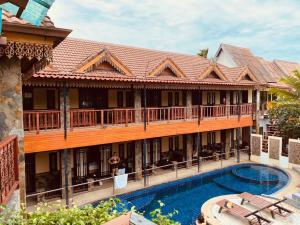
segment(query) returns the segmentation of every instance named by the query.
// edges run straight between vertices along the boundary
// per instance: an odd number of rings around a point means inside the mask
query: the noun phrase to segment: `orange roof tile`
[[[258,84],[255,82],[237,82],[235,80],[245,67],[231,69],[224,66],[219,68],[224,75],[229,79],[225,81],[211,78],[202,79],[198,78],[213,64],[209,60],[198,56],[154,50],[100,42],[71,38],[67,38],[59,45],[54,49],[53,56],[53,62],[50,66],[34,75],[34,77],[46,78],[69,79],[107,80],[111,81],[150,82],[179,83],[202,84],[213,84],[240,85],[253,85]],[[116,71],[94,70],[89,70],[82,73],[77,73],[76,69],[95,58],[104,48],[108,51],[133,74],[130,77]],[[149,76],[150,73],[161,65],[161,64],[168,59],[173,68],[177,69],[182,76],[175,76],[170,75],[166,76]]]

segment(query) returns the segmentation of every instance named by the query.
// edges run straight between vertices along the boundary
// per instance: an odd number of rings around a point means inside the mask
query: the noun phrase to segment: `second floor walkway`
[[[71,109],[65,113],[60,111],[24,111],[25,148],[26,153],[33,152],[48,151],[57,149],[70,148],[113,143],[124,141],[129,141],[166,136],[192,133],[251,126],[253,125],[253,116],[255,113],[255,104],[248,103],[239,105],[224,105],[206,106],[200,105],[188,107],[167,107],[139,109],[130,108],[94,110],[95,109]],[[66,127],[67,139],[64,138],[64,118],[66,118]]]

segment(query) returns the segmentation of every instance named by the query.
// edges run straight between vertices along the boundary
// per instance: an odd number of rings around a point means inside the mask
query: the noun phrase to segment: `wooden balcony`
[[[249,126],[253,125],[253,117],[255,106],[254,104],[244,104],[240,105],[227,105],[205,106],[181,107],[173,107],[147,108],[145,114],[144,109],[134,109],[130,108],[118,109],[106,109],[102,110],[82,109],[70,110],[68,124],[68,137],[65,141],[61,124],[58,119],[60,116],[61,112],[55,111],[45,113],[37,111],[33,112],[24,112],[24,122],[25,136],[25,152],[36,152],[95,145],[112,143],[158,137],[209,131]],[[146,115],[146,122],[147,128],[144,132],[144,118]]]
[[[17,137],[15,136],[11,136],[7,138],[0,142],[0,197],[0,204],[6,204],[9,200],[9,199],[12,194],[18,187],[18,150],[19,152]]]

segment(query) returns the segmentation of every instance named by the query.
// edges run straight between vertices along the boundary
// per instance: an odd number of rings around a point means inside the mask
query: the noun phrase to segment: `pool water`
[[[244,192],[249,192],[253,194],[271,194],[277,191],[286,185],[289,179],[287,174],[279,169],[258,164],[241,164],[217,170],[191,177],[164,184],[159,185],[118,196],[129,210],[134,205],[139,212],[144,212],[145,217],[149,218],[149,212],[159,207],[158,200],[162,201],[165,205],[162,210],[164,214],[177,210],[179,213],[173,217],[177,221],[184,225],[188,225],[193,224],[200,212],[202,205],[211,198],[222,195],[239,193]]]

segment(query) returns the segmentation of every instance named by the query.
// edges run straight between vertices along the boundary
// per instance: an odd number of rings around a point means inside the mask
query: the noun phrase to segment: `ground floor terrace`
[[[221,166],[234,163],[238,161],[245,161],[249,159],[249,153],[251,126],[238,129],[228,129],[215,131],[163,137],[134,141],[91,146],[87,147],[36,153],[30,153],[25,156],[27,203],[31,205],[39,201],[66,198],[66,182],[68,182],[70,196],[74,199],[78,199],[78,203],[85,203],[94,201],[126,191],[163,182],[167,178],[175,179],[186,176],[191,175],[199,170],[203,171],[211,168],[210,165]],[[125,169],[125,173],[129,175],[129,184],[128,188],[117,190],[114,189],[112,173],[112,168],[108,161],[115,152],[120,158],[119,169]],[[88,194],[98,190],[97,196]],[[237,140],[240,140],[239,145]],[[240,151],[244,153],[239,154]]]

